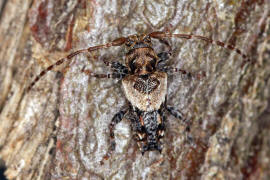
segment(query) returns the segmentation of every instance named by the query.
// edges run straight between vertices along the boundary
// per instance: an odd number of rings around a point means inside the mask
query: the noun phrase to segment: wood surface
[[[185,179],[269,179],[270,175],[270,29],[270,0],[215,1],[203,0],[178,1],[174,0],[163,1],[77,0],[7,0],[0,3],[0,80],[0,159],[4,161],[7,169],[5,174],[8,179]],[[234,45],[240,49],[251,59],[251,63],[243,64],[243,58],[236,53],[220,47],[197,40],[171,39],[169,41],[173,48],[173,56],[170,62],[170,66],[181,68],[191,72],[206,72],[206,77],[201,80],[190,80],[180,75],[169,77],[168,94],[168,104],[175,106],[192,122],[191,131],[193,141],[188,143],[185,139],[184,125],[168,113],[164,147],[161,155],[157,152],[148,152],[142,156],[133,137],[127,120],[123,120],[116,128],[116,150],[108,160],[101,162],[109,147],[108,141],[109,135],[108,126],[112,118],[126,102],[120,83],[116,80],[90,78],[80,71],[84,68],[97,72],[109,72],[108,68],[100,61],[102,57],[112,61],[124,62],[125,47],[113,48],[74,57],[72,61],[46,74],[28,93],[24,91],[37,74],[57,60],[78,49],[105,43],[119,37],[139,33],[146,33],[168,29],[174,33],[197,34]],[[158,41],[153,41],[157,53],[165,49]]]

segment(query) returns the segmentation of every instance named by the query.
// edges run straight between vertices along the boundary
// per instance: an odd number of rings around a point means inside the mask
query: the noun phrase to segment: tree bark
[[[8,179],[164,179],[268,179],[270,175],[270,37],[269,0],[217,1],[206,0],[202,1],[116,1],[98,0],[94,1],[78,0],[7,0],[5,4],[0,0],[0,8],[3,4],[0,26],[0,92],[0,159],[4,160],[7,169],[5,174]],[[90,78],[82,72],[83,68],[96,72],[107,73],[108,69],[100,60],[105,57],[112,61],[124,62],[125,47],[116,47],[75,56],[71,61],[47,73],[29,92],[24,91],[40,71],[75,50],[105,43],[117,38],[134,34],[166,30],[175,33],[197,34],[235,46],[248,56],[251,62],[243,63],[247,60],[234,51],[198,40],[168,39],[173,49],[173,53],[170,63],[170,67],[177,67],[195,73],[203,73],[207,75],[200,80],[187,78],[177,74],[168,78],[168,104],[177,108],[192,122],[191,129],[192,141],[187,141],[182,122],[168,114],[162,154],[158,152],[147,152],[142,156],[132,135],[129,121],[125,119],[117,125],[115,132],[116,138],[116,149],[107,160],[102,160],[109,150],[109,124],[113,116],[127,103],[121,88],[121,82],[116,80]],[[159,53],[167,48],[153,39],[154,49]]]

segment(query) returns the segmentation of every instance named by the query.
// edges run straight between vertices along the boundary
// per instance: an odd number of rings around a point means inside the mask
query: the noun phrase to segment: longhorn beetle
[[[187,34],[174,34],[167,32],[153,32],[149,34],[137,34],[126,37],[120,37],[108,43],[79,50],[78,50],[59,60],[42,71],[32,82],[27,89],[28,92],[36,83],[39,79],[56,66],[63,64],[65,61],[69,61],[75,56],[81,53],[95,51],[101,49],[106,49],[115,46],[120,46],[125,45],[126,49],[127,49],[125,57],[125,66],[119,62],[110,62],[106,60],[103,60],[105,64],[111,68],[112,72],[111,74],[98,74],[94,73],[90,70],[81,70],[91,77],[102,78],[115,78],[121,80],[123,89],[125,96],[128,101],[128,105],[124,107],[116,114],[114,116],[109,126],[110,134],[111,147],[113,151],[115,146],[114,135],[114,128],[124,117],[131,121],[131,128],[134,133],[135,138],[142,154],[147,151],[151,151],[156,150],[160,152],[162,151],[162,142],[161,140],[164,135],[164,131],[166,127],[166,122],[165,111],[167,111],[175,117],[183,121],[183,114],[175,108],[166,104],[167,92],[167,78],[171,73],[176,72],[196,78],[200,78],[200,76],[181,69],[168,67],[167,64],[172,52],[171,47],[166,38],[198,39],[210,43],[232,50],[241,55],[244,63],[251,61],[246,57],[246,55],[232,45],[224,43],[220,41],[215,41],[209,38],[197,35]],[[157,39],[168,47],[169,50],[165,52],[156,53],[152,45],[151,38]],[[188,124],[185,130],[189,129]]]

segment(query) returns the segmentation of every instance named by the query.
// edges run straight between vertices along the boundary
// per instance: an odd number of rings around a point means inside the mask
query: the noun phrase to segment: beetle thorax
[[[155,71],[156,70],[157,60],[157,56],[153,49],[151,48],[136,48],[138,49],[133,49],[128,52],[126,56],[126,64],[129,69],[129,70],[131,73],[132,74],[143,75],[151,73]]]

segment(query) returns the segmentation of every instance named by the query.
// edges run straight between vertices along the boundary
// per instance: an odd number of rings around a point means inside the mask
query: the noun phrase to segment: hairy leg
[[[114,137],[115,139],[114,132],[115,126],[122,120],[127,111],[128,110],[121,110],[116,114],[115,114],[109,126],[110,134],[110,139],[111,149],[112,151],[115,150],[115,142]]]
[[[101,159],[100,164],[104,164],[104,162],[103,161],[109,159],[109,158],[114,150],[115,150],[115,138],[114,131],[115,127],[124,117],[127,111],[125,108],[124,110],[120,110],[117,114],[115,114],[110,123],[109,128],[109,132],[110,136],[109,141],[109,147],[110,145],[108,152],[104,155],[102,160]]]
[[[189,120],[184,119],[184,115],[178,110],[175,107],[171,106],[166,106],[166,110],[172,115],[176,118],[180,120],[184,123],[186,136],[186,139],[189,143],[193,141],[193,139],[190,133],[190,129],[191,123]]]
[[[120,79],[124,78],[128,73],[128,68],[124,65],[121,63],[117,61],[115,61],[111,62],[107,60],[104,58],[102,58],[102,60],[106,66],[110,67],[110,69],[111,69],[113,73],[111,74],[116,75],[120,78],[118,79]]]

